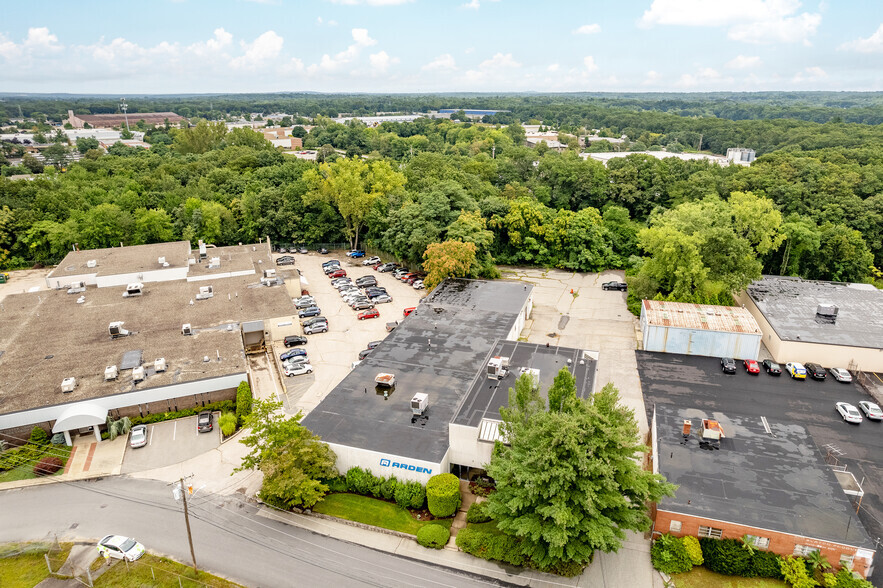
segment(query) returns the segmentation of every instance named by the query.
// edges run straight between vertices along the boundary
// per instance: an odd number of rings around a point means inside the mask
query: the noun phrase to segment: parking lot
[[[361,259],[350,259],[341,251],[333,251],[324,256],[312,251],[308,254],[294,254],[296,267],[301,271],[303,288],[315,298],[323,316],[328,319],[328,332],[307,335],[308,343],[302,346],[307,352],[314,373],[290,377],[280,376],[286,388],[285,409],[289,414],[301,410],[306,414],[316,406],[343,378],[352,368],[352,363],[358,359],[358,353],[367,347],[368,342],[385,339],[387,332],[385,326],[387,322],[402,320],[404,308],[416,306],[425,295],[425,290],[416,290],[392,277],[391,273],[380,273],[361,264]],[[375,306],[381,315],[377,318],[357,320],[358,312],[353,310],[344,302],[323,271],[321,264],[332,259],[340,261],[341,266],[354,281],[359,277],[369,275],[376,277],[379,285],[386,288],[393,301]],[[275,358],[287,350],[280,340],[274,347]],[[296,311],[292,307],[294,319],[299,322]]]
[[[147,425],[148,429],[148,445],[135,449],[128,447],[124,456],[121,473],[125,474],[158,468],[176,464],[217,448],[220,444],[220,433],[217,421],[221,413],[214,413],[214,427],[211,432],[197,433],[196,416],[184,418]]]
[[[827,454],[826,445],[831,444],[842,454],[838,458],[862,485],[864,493],[859,516],[873,541],[883,536],[883,422],[865,419],[858,425],[845,423],[835,409],[835,402],[847,402],[856,406],[860,400],[873,400],[859,385],[839,383],[829,375],[825,381],[793,380],[786,374],[776,377],[762,372],[757,375],[747,374],[739,361],[736,375],[722,374],[719,358],[679,355],[639,351],[636,355],[649,418],[655,402],[680,407],[694,407],[713,413],[725,423],[726,414],[766,417],[770,422],[799,424],[807,430],[821,455]],[[876,585],[883,585],[883,566],[878,564],[872,580]]]

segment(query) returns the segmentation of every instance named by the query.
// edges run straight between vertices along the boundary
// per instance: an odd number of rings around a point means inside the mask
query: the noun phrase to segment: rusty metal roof
[[[754,334],[760,335],[761,331],[756,321],[747,309],[740,307],[733,307],[651,300],[642,300],[643,308],[643,313],[648,325],[714,331]]]

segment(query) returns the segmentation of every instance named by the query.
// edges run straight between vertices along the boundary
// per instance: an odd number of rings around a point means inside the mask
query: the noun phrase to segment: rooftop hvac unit
[[[220,258],[218,257],[212,257],[209,264],[208,268],[213,269],[220,268]]]
[[[416,393],[413,397],[410,402],[412,413],[415,415],[423,415],[428,407],[428,394],[424,393]]]
[[[129,335],[129,331],[128,331],[121,326],[124,324],[122,321],[118,321],[114,322],[111,322],[108,327],[109,333],[112,338],[124,337]]]
[[[377,386],[384,387],[390,387],[390,388],[395,386],[395,375],[390,373],[378,373],[375,378],[375,382]]]
[[[205,259],[207,255],[206,247],[205,243],[201,240],[198,241],[199,253],[199,258],[201,259]]]
[[[67,291],[68,294],[80,293],[85,292],[86,288],[85,287],[85,282],[80,281],[71,283]]]
[[[521,367],[518,371],[520,376],[525,374],[529,374],[532,381],[532,386],[535,390],[539,390],[540,376],[540,370],[536,368],[531,368]]]
[[[158,373],[165,372],[167,368],[167,363],[165,358],[157,358],[154,363],[154,370]]]
[[[166,266],[167,266],[166,258],[164,257],[158,257],[158,264],[165,267]]]
[[[72,377],[62,379],[61,387],[62,393],[69,393],[73,392],[76,386],[76,378]]]
[[[275,279],[276,275],[276,270],[274,269],[266,269],[264,270],[263,271],[263,277],[266,278],[270,278]]]
[[[126,290],[123,295],[123,297],[128,297],[141,296],[143,293],[143,284],[139,282],[137,283],[132,283],[127,285]]]
[[[95,259],[91,260],[88,260],[86,265],[87,265],[88,268],[93,268],[97,267],[97,260],[93,260]]]
[[[133,368],[132,373],[133,382],[139,382],[145,380],[145,371],[142,365],[137,367]]]
[[[119,371],[116,365],[106,366],[104,373],[104,377],[105,381],[115,380],[118,377]]]
[[[183,324],[182,329],[182,334],[185,335],[192,335],[193,333],[191,324],[187,323],[188,324]]]
[[[506,377],[509,373],[509,357],[495,356],[489,360],[487,367],[487,378],[496,379],[500,380]]]
[[[214,297],[213,296],[213,287],[209,285],[210,286],[202,286],[199,288],[199,292],[196,297],[197,300],[202,300]]]

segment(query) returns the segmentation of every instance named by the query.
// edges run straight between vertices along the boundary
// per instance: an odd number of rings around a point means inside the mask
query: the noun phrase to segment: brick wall
[[[836,570],[840,568],[839,563],[842,555],[854,556],[857,548],[825,541],[725,522],[657,510],[655,518],[654,533],[662,534],[667,533],[680,537],[691,535],[698,536],[699,525],[723,530],[721,539],[740,539],[746,534],[769,538],[771,544],[765,549],[782,555],[793,555],[796,544],[818,548]],[[856,558],[852,569],[866,578],[870,562]],[[681,521],[681,531],[671,531],[671,521]]]

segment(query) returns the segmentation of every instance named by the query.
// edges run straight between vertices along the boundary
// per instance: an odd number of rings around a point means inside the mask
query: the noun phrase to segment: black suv
[[[308,342],[308,338],[298,335],[293,335],[291,336],[286,336],[284,339],[284,343],[285,347],[290,347],[294,346],[303,345]]]
[[[825,380],[827,373],[823,367],[818,364],[814,363],[805,363],[804,366],[806,370],[808,375],[812,378],[816,380]]]
[[[737,370],[735,360],[732,358],[721,358],[720,362],[723,373],[735,374]]]
[[[205,410],[207,411],[201,411],[198,415],[197,424],[199,433],[212,431],[213,427],[213,415],[211,411]]]
[[[602,290],[609,291],[627,291],[627,284],[622,282],[614,281],[610,281],[612,282],[607,282],[602,284]]]

